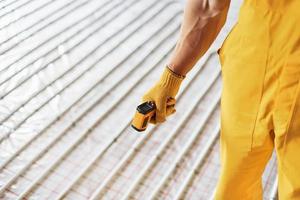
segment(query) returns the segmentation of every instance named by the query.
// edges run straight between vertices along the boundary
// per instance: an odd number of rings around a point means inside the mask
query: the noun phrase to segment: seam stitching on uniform
[[[268,43],[267,54],[266,52],[267,57],[265,63],[265,68],[263,76],[263,81],[261,91],[259,103],[258,108],[255,119],[252,129],[251,138],[251,142],[250,151],[252,151],[254,143],[254,137],[256,126],[258,116],[260,111],[261,105],[263,94],[263,93],[265,86],[265,79],[267,70],[269,65],[270,55],[270,32],[268,32],[268,41],[269,39]],[[270,29],[270,27],[266,27],[268,28],[269,31]]]
[[[263,82],[261,90],[260,98],[258,108],[255,119],[253,126],[255,127],[252,128],[251,139],[251,146],[250,151],[252,151],[254,143],[254,137],[257,121],[258,116],[260,112],[261,105],[263,94],[263,93],[265,86],[265,78],[268,65],[269,61],[268,63],[269,59],[269,56],[268,56],[265,67],[263,78]]]
[[[273,127],[272,127],[274,131],[274,135],[276,131],[275,123],[276,124],[274,117],[274,112],[275,114],[274,110],[276,110],[278,105],[277,106],[278,102],[279,94],[281,83],[281,79],[280,79],[283,69],[283,68],[279,69],[279,72],[276,73],[279,74],[275,76],[279,77],[277,81],[275,96],[273,108],[271,114],[272,119],[272,123]]]

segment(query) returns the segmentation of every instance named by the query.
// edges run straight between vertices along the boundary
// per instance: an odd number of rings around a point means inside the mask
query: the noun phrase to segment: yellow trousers
[[[221,102],[221,172],[214,199],[221,200],[257,200],[262,199],[262,188],[261,177],[267,163],[274,149],[277,155],[278,165],[278,191],[280,200],[300,200],[300,65],[300,0],[245,0],[240,11],[238,21],[235,25],[218,52],[220,57],[223,84]]]

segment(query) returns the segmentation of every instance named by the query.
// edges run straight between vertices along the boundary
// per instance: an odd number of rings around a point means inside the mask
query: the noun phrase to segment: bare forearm
[[[206,52],[217,36],[223,26],[225,22],[228,10],[230,0],[188,0],[186,6],[184,13],[184,17],[183,22],[181,27],[180,36],[172,55],[168,65],[171,70],[178,74],[185,75],[190,71],[201,56]]]

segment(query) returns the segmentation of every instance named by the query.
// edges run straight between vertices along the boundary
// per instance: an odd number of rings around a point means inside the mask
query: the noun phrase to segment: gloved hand
[[[156,111],[155,116],[151,118],[150,123],[155,124],[164,122],[166,119],[166,117],[176,112],[175,105],[176,102],[175,97],[185,76],[179,75],[175,73],[170,69],[166,66],[160,78],[153,87],[148,90],[142,98],[142,103],[148,101],[152,101],[155,103],[156,107]]]

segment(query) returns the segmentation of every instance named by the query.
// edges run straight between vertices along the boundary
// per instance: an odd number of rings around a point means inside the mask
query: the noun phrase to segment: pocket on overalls
[[[237,40],[238,34],[237,36],[236,26],[237,28],[237,23],[233,25],[233,26],[223,41],[223,42],[221,46],[217,51],[219,58],[221,66],[221,70],[223,68],[224,60],[224,52],[227,52],[227,50],[225,50],[228,45],[228,42],[229,44],[231,40]],[[230,50],[231,53],[234,53],[234,48],[231,47]]]

